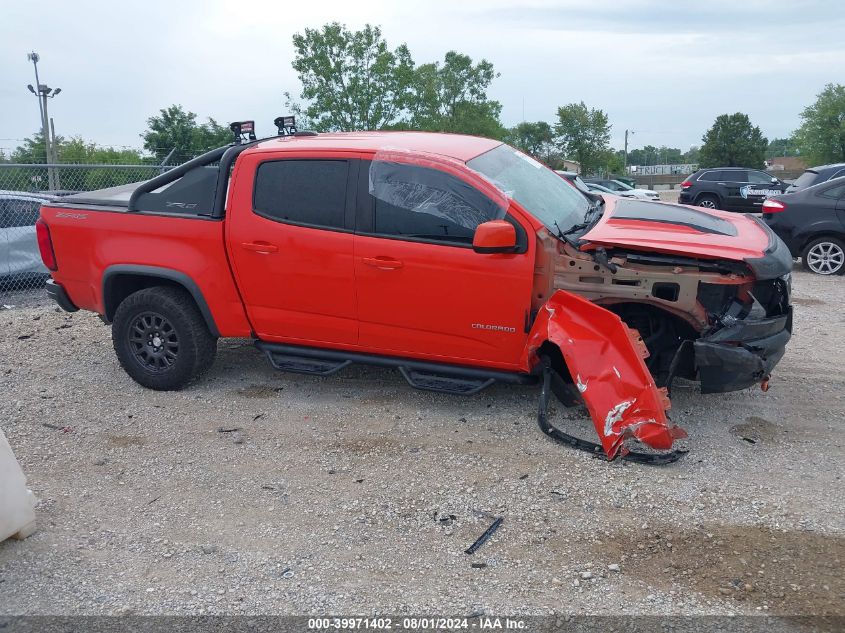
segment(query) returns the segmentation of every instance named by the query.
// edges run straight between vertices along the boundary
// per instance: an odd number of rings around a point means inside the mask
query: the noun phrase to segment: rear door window
[[[748,182],[755,184],[772,184],[772,176],[769,175],[762,172],[750,171],[748,174]]]
[[[827,189],[819,193],[818,195],[828,198],[838,199],[845,197],[845,184],[841,184]]]
[[[721,180],[728,182],[739,182],[743,183],[748,182],[748,172],[744,170],[725,170],[722,172],[723,176]]]
[[[722,172],[718,170],[711,170],[703,173],[699,176],[698,180],[705,181],[716,181],[723,180],[721,176]]]
[[[300,160],[293,159],[263,162],[259,167],[256,175],[253,205],[255,213],[269,219],[285,223],[335,229],[344,229],[349,163],[344,160]]]

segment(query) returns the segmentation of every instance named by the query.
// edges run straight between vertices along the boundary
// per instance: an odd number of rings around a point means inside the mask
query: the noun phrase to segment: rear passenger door
[[[453,171],[440,170],[427,163],[362,162],[358,196],[358,221],[355,242],[355,261],[361,346],[372,352],[510,369],[516,368],[525,343],[533,278],[533,249],[526,230],[517,219],[506,215],[508,203],[491,199]],[[501,217],[510,220],[518,230],[519,252],[504,254],[479,254],[471,246],[477,225]]]
[[[353,211],[351,182],[356,178],[359,161],[352,156],[348,159],[310,154],[268,158],[258,153],[244,156],[236,174],[235,191],[227,224],[227,243],[234,272],[252,326],[262,340],[309,344],[356,344],[358,336],[353,261]]]
[[[722,170],[719,184],[723,191],[724,209],[731,211],[746,211],[751,208],[751,204],[746,198],[743,188],[750,183],[747,182],[748,176],[747,171],[743,170]]]
[[[778,184],[774,183],[771,175],[758,171],[750,170],[748,173],[748,185],[745,189],[745,197],[747,201],[749,211],[757,213],[762,212],[762,206],[763,202],[768,196],[779,195],[782,191],[782,187]]]

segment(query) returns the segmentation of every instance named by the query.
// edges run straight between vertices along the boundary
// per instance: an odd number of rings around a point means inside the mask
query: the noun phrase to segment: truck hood
[[[763,222],[751,215],[707,210],[698,207],[633,199],[607,197],[604,214],[597,224],[582,237],[586,250],[600,246],[667,254],[697,259],[727,260],[746,263],[759,279],[771,278],[791,272],[792,259],[785,245]]]

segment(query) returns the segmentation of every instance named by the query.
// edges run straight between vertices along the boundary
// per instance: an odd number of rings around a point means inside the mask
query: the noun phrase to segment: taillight
[[[686,189],[692,186],[693,183],[690,181],[684,181],[680,185],[682,189]]]
[[[38,219],[35,225],[38,245],[41,257],[44,264],[50,271],[57,271],[57,265],[52,243],[49,227],[42,219]]]
[[[763,213],[775,213],[785,211],[787,205],[777,200],[768,199],[763,202],[762,209]]]

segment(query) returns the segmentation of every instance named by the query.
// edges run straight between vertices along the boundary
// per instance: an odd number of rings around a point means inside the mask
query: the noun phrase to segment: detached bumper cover
[[[79,309],[69,298],[63,286],[52,279],[47,279],[46,286],[47,295],[54,301],[64,310],[68,312],[75,312]]]
[[[791,307],[786,315],[770,318],[738,321],[694,342],[695,362],[699,372],[702,393],[719,393],[740,390],[761,382],[769,376],[784,354],[786,345],[791,337],[792,325],[792,311]]]

